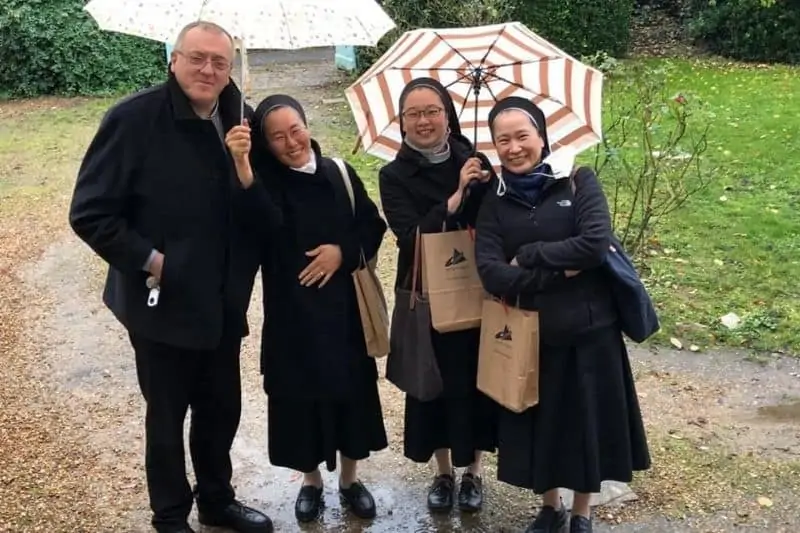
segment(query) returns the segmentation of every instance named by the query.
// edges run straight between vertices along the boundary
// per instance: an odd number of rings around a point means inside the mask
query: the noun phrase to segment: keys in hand
[[[160,293],[160,289],[159,282],[157,278],[153,276],[149,276],[146,281],[146,285],[150,290],[148,297],[147,303],[148,307],[156,307],[158,303]]]

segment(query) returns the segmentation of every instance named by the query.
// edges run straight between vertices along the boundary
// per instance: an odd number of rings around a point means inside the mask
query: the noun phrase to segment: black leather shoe
[[[470,473],[466,473],[462,475],[458,499],[458,505],[460,510],[464,512],[476,512],[480,510],[482,506],[483,500],[482,479]]]
[[[570,522],[570,526],[569,533],[592,533],[592,522],[590,518],[585,517],[577,515],[572,515]]]
[[[301,488],[297,497],[295,505],[295,516],[298,521],[304,523],[314,521],[320,516],[324,504],[323,499],[323,489],[310,485],[306,485]]]
[[[441,474],[435,478],[429,490],[428,497],[428,507],[431,511],[438,512],[445,512],[451,510],[454,504],[454,494],[455,484],[453,475],[447,474]]]
[[[204,512],[198,509],[198,517],[201,524],[206,526],[221,527],[227,528],[239,533],[273,533],[273,525],[271,519],[263,513],[248,507],[238,502],[234,501],[221,510],[213,513]]]
[[[567,533],[568,523],[566,510],[562,504],[558,510],[551,506],[543,506],[533,523],[526,529],[526,533]]]
[[[353,514],[362,519],[373,519],[376,515],[376,507],[374,499],[371,494],[360,481],[356,481],[348,488],[339,487],[340,498],[343,506],[348,508]]]

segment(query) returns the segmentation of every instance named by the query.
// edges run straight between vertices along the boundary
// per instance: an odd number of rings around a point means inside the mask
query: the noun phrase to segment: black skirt
[[[476,451],[495,452],[497,437],[497,404],[476,388],[479,339],[479,329],[443,334],[433,333],[433,344],[444,385],[444,393],[433,401],[422,402],[406,394],[404,425],[404,456],[415,462],[427,463],[436,449],[450,449],[454,467],[466,467],[474,462]]]
[[[270,462],[276,466],[289,468],[304,473],[313,472],[324,462],[328,471],[335,471],[337,462],[337,451],[349,459],[358,460],[365,459],[373,452],[385,449],[388,445],[377,383],[376,379],[366,379],[359,391],[352,394],[348,399],[339,401],[270,395],[268,401],[268,446]]]
[[[520,414],[500,408],[498,423],[498,480],[531,490],[539,494],[560,487],[583,493],[599,492],[602,480],[630,482],[634,471],[646,470],[651,466],[646,436],[627,351],[619,329],[612,327],[593,332],[571,346],[540,346],[540,401],[538,405]]]

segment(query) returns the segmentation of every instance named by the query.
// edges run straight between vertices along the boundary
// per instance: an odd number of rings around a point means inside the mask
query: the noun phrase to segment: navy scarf
[[[511,172],[505,168],[502,169],[502,177],[507,186],[517,195],[533,204],[535,203],[545,183],[553,177],[553,171],[549,164],[541,162],[529,173],[525,174],[518,174]]]

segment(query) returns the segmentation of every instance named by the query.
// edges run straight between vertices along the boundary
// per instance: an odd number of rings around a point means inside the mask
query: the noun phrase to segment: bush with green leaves
[[[166,69],[163,44],[135,37],[102,31],[83,9],[83,0],[4,0],[0,17],[0,96],[25,97],[40,95],[85,95],[112,94],[137,90],[165,79]]]
[[[358,48],[358,64],[361,71],[365,70],[396,41],[401,34],[410,29],[430,27],[466,27],[513,21],[521,22],[543,37],[569,53],[578,56],[605,52],[617,57],[626,55],[630,38],[630,21],[635,0],[386,0],[381,4],[397,24],[397,28],[386,35],[375,48]]]
[[[627,55],[631,34],[631,21],[635,0],[521,0],[516,17],[535,32],[574,56],[589,55],[604,52],[614,57],[622,57]]]
[[[797,37],[797,31],[800,26],[800,4],[795,0],[711,0],[694,21],[691,27],[693,36],[702,41],[714,53],[741,60],[793,63],[800,63],[800,41]]]
[[[643,61],[619,66],[607,72],[608,83],[614,87],[604,106],[604,114],[613,120],[604,126],[603,141],[595,149],[594,168],[606,188],[615,231],[630,254],[640,260],[644,257],[648,242],[656,233],[659,226],[674,212],[684,207],[692,198],[707,189],[715,176],[703,162],[708,147],[709,117],[707,108],[697,96],[688,91],[673,93],[667,88],[671,70],[668,63],[655,68]]]

